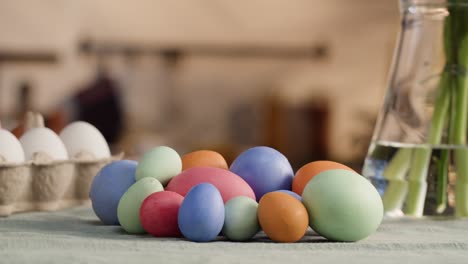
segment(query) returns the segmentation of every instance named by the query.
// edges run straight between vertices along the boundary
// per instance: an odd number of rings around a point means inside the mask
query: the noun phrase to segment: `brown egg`
[[[270,239],[276,242],[295,242],[301,239],[304,235],[308,227],[309,221],[307,210],[301,202],[292,196],[288,194],[280,192],[271,192],[264,195],[260,200],[258,207],[258,217],[260,225],[263,230]]]
[[[226,161],[222,155],[214,151],[208,150],[200,150],[192,152],[187,154],[182,157],[182,171],[194,167],[213,167],[225,169],[229,169]]]
[[[299,195],[301,195],[305,187],[310,180],[316,175],[324,171],[334,169],[343,169],[353,171],[352,169],[345,165],[336,162],[330,161],[315,161],[307,164],[302,167],[297,171],[293,180],[292,186],[292,190]]]

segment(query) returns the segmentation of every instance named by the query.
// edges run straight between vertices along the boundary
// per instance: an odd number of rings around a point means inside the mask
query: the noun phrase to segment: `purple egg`
[[[291,190],[292,181],[294,175],[292,167],[286,157],[278,151],[272,148],[263,146],[251,148],[240,154],[234,161],[230,167],[230,170],[245,180],[251,187],[254,191],[258,202],[264,194],[278,190]]]
[[[221,194],[215,186],[209,183],[201,183],[191,188],[185,197],[179,209],[178,218],[178,225],[180,230],[184,237],[192,241],[199,242],[207,242],[215,239],[221,231],[224,223],[225,213],[223,200]]]
[[[130,186],[135,183],[135,173],[137,165],[137,161],[125,160],[116,161],[104,166],[94,178],[90,190],[89,196],[91,200],[93,209],[95,213],[102,222],[107,225],[118,225],[119,223],[117,215],[117,207],[120,199]]]

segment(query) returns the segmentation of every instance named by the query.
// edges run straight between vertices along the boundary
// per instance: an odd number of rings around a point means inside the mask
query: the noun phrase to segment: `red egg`
[[[233,198],[239,196],[246,196],[256,200],[255,195],[251,187],[239,176],[227,170],[213,167],[195,167],[186,170],[173,178],[169,183],[166,188],[167,191],[172,191],[178,193],[184,197],[190,189],[194,186],[201,183],[211,183],[219,190],[223,199],[224,203]]]
[[[184,198],[180,194],[169,191],[162,191],[151,194],[144,200],[140,208],[140,217],[141,223],[145,231],[150,234],[157,237],[180,237],[181,233],[178,226],[178,212]]]

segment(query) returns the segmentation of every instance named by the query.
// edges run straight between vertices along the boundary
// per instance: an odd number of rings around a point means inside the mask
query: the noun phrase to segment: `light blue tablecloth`
[[[166,263],[286,263],[290,264],[303,263],[383,263],[440,263],[444,264],[455,263],[468,263],[468,220],[416,220],[410,219],[386,220],[375,234],[364,240],[354,243],[331,243],[311,232],[300,242],[292,244],[280,244],[269,241],[263,233],[259,233],[251,243],[234,243],[223,240],[207,243],[195,243],[179,239],[160,239],[147,236],[126,235],[118,226],[102,226],[90,208],[76,208],[52,213],[23,213],[0,219],[0,263],[151,263],[155,264]]]

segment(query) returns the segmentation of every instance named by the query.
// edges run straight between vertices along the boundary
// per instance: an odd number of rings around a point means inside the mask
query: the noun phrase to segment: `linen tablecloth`
[[[386,219],[376,233],[364,240],[353,243],[342,243],[330,242],[310,231],[300,242],[289,244],[275,243],[268,240],[264,233],[259,233],[252,242],[238,243],[229,242],[222,238],[214,242],[204,243],[194,243],[183,239],[157,238],[146,235],[127,235],[119,226],[103,226],[90,208],[81,207],[55,212],[40,212],[16,214],[6,218],[0,218],[0,263],[158,263],[286,263],[290,264],[303,263],[442,263],[468,263],[468,219]]]

